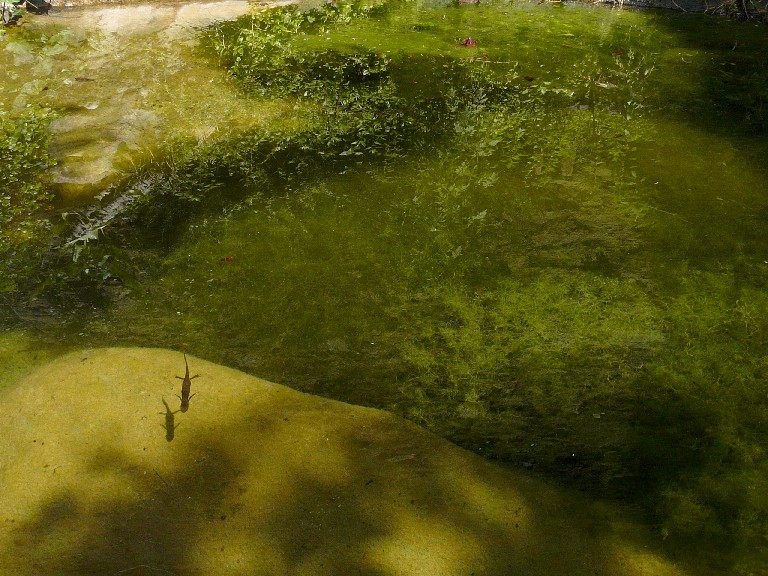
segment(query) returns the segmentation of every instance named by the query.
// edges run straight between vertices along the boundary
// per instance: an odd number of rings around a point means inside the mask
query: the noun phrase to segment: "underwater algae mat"
[[[163,349],[110,348],[75,351],[44,365],[1,394],[3,444],[0,450],[2,477],[0,548],[0,571],[7,574],[313,574],[531,574],[680,575],[689,574],[654,551],[644,530],[624,520],[617,508],[595,503],[486,461],[388,413],[312,396],[189,356],[193,394],[188,412],[167,416],[179,408],[177,376],[184,373],[183,355]]]
[[[151,346],[183,350],[308,392],[391,410],[473,451],[638,507],[670,555],[684,547],[719,560],[724,574],[735,550],[759,569],[766,542],[766,400],[768,324],[765,170],[757,133],[764,129],[758,42],[746,28],[721,22],[706,31],[707,43],[680,32],[699,27],[679,18],[666,25],[650,14],[527,4],[486,3],[429,10],[391,3],[358,20],[341,1],[320,15],[287,8],[208,30],[207,41],[217,54],[165,72],[156,57],[146,61],[157,96],[137,103],[177,128],[182,141],[146,153],[156,160],[102,202],[103,211],[70,213],[84,221],[51,256],[50,269],[35,269],[38,258],[11,258],[33,264],[33,307],[42,283],[53,301],[76,302],[71,323],[38,320],[40,338],[75,351],[89,346]],[[152,487],[174,516],[150,538],[185,549],[192,536],[166,537],[191,517]],[[192,412],[174,415],[174,441],[164,441],[162,398],[154,399],[159,446],[177,446],[200,397],[192,400]],[[192,495],[193,477],[209,474],[199,461],[178,464],[191,475],[179,480],[157,467],[156,481]],[[73,85],[81,97],[110,84],[104,62]],[[113,197],[136,198],[137,212],[109,221]],[[17,345],[39,367],[55,354],[23,342]],[[207,85],[205,107],[188,116],[190,98]],[[42,93],[53,100],[73,89],[62,81]],[[220,460],[222,470],[239,469],[235,460]],[[246,424],[240,430],[250,441],[258,431]],[[14,380],[33,366],[11,367]],[[91,119],[107,108],[78,110]],[[78,156],[56,168],[74,170]],[[551,558],[542,574],[558,571]],[[110,396],[115,412],[129,413]],[[287,564],[302,564],[293,550]],[[470,33],[478,46],[461,44]],[[254,106],[274,113],[249,114]],[[79,54],[73,46],[58,56]]]

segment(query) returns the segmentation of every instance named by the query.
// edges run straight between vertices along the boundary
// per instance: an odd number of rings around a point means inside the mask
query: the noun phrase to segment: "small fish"
[[[221,259],[225,262],[233,262],[234,260],[234,256],[227,256]]]
[[[75,78],[76,81],[81,82],[90,82],[94,81],[94,79],[86,77],[79,76]]]
[[[189,408],[189,402],[195,394],[190,395],[191,387],[191,380],[200,376],[196,375],[190,378],[188,363],[186,357],[184,353],[185,365],[186,369],[184,377],[175,376],[177,378],[182,380],[182,395],[179,397],[181,401],[180,410],[182,412],[186,412]]]
[[[535,78],[531,76],[524,76],[523,79],[529,82],[532,82]]]

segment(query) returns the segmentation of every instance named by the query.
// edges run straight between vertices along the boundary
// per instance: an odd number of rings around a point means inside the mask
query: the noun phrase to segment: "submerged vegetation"
[[[17,281],[26,277],[30,270],[22,262],[41,251],[41,238],[45,237],[48,224],[39,214],[52,209],[53,193],[44,185],[45,171],[55,163],[48,153],[47,148],[50,138],[47,128],[52,116],[49,110],[28,108],[21,114],[13,115],[0,104],[0,185],[0,294],[12,292],[18,288]]]
[[[601,26],[585,27],[578,13],[504,4],[419,10],[402,1],[376,6],[338,1],[317,11],[282,7],[217,25],[204,33],[202,50],[227,70],[245,97],[288,100],[301,129],[222,133],[207,139],[176,139],[126,183],[105,193],[103,207],[80,212],[77,226],[58,235],[33,233],[46,222],[30,215],[50,208],[50,197],[38,177],[51,162],[44,152],[46,112],[10,123],[2,115],[3,161],[12,164],[8,201],[3,204],[3,230],[21,230],[22,236],[3,236],[3,290],[16,304],[42,297],[70,306],[74,295],[103,307],[72,322],[86,341],[179,347],[307,391],[392,410],[480,454],[543,473],[601,496],[618,497],[641,508],[673,551],[707,542],[718,565],[748,574],[764,560],[768,535],[768,319],[765,173],[748,160],[765,128],[763,104],[766,73],[750,36],[741,28],[737,68],[749,84],[734,84],[730,68],[714,92],[686,86],[721,52],[729,59],[737,47],[726,33],[704,57],[678,46],[639,14],[595,15]],[[713,105],[720,117],[699,119],[704,127],[725,122],[732,127],[725,147],[667,116],[691,106],[702,116]],[[19,244],[36,237],[56,247],[37,260],[35,288],[16,281]]]

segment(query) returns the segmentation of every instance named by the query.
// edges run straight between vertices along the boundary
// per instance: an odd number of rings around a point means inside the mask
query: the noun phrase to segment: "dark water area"
[[[374,8],[341,5],[311,17],[290,9],[208,28],[183,56],[195,64],[194,77],[227,69],[229,76],[212,96],[215,129],[204,134],[171,128],[196,95],[186,84],[150,154],[137,136],[131,169],[104,196],[101,207],[117,198],[135,198],[118,218],[94,208],[56,261],[60,282],[31,298],[37,307],[9,311],[1,354],[23,365],[5,370],[9,381],[61,347],[128,345],[175,348],[314,394],[392,411],[480,454],[602,497],[628,502],[676,552],[707,543],[712,562],[737,574],[759,573],[768,534],[768,295],[768,171],[765,164],[768,85],[768,38],[763,27],[698,15],[505,2],[441,5],[401,2]],[[42,302],[64,303],[47,322],[34,313]],[[163,83],[183,78],[163,74]]]

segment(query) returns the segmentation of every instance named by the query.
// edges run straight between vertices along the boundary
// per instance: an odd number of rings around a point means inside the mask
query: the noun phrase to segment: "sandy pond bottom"
[[[157,349],[114,348],[80,351],[55,359],[0,394],[2,444],[0,448],[0,574],[297,574],[460,575],[478,574],[659,575],[687,573],[648,549],[649,535],[621,518],[613,507],[592,503],[481,459],[391,414],[307,395],[189,356],[193,393],[190,410],[169,416],[163,402],[176,412],[184,362],[181,353]]]

